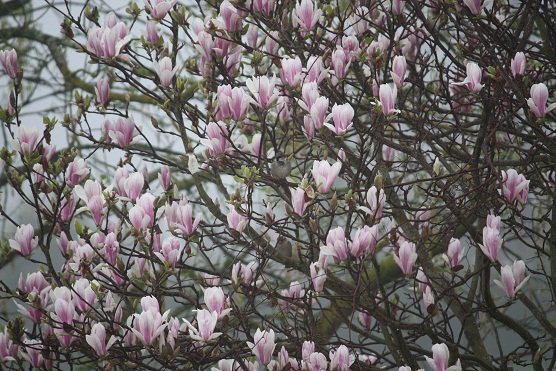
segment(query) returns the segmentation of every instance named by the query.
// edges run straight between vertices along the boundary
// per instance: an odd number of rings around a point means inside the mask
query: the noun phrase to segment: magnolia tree
[[[556,215],[556,114],[555,4],[549,1],[411,0],[349,2],[260,0],[201,2],[147,0],[117,9],[59,2],[45,3],[40,12],[60,21],[61,34],[44,33],[34,24],[17,28],[20,19],[31,19],[26,5],[3,23],[9,38],[2,41],[2,165],[2,277],[23,266],[17,286],[2,282],[0,361],[5,369],[85,367],[103,369],[330,370],[367,369],[406,370],[551,370],[555,365]],[[52,107],[42,124],[30,115],[34,90],[54,86]],[[32,217],[24,219],[11,211],[28,204]]]

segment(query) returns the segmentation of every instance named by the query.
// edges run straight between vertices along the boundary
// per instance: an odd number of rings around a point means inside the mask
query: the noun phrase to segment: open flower
[[[556,103],[552,103],[547,108],[546,104],[548,99],[548,90],[545,84],[540,83],[532,85],[530,90],[531,98],[527,99],[527,103],[531,111],[539,118],[543,117],[555,108],[556,108]]]
[[[321,161],[316,161],[313,163],[312,174],[316,184],[318,192],[322,193],[326,193],[330,190],[332,185],[337,178],[342,166],[341,162],[337,162],[332,166],[325,160]]]
[[[270,363],[272,355],[276,345],[275,342],[275,335],[273,330],[268,331],[264,330],[262,331],[258,328],[254,336],[254,343],[248,342],[247,343],[252,352],[264,365],[268,365]]]

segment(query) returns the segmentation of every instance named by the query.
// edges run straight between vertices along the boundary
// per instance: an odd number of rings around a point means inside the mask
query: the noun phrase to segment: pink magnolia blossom
[[[455,366],[448,367],[449,357],[449,351],[447,345],[443,344],[436,344],[432,346],[433,358],[425,356],[425,358],[430,367],[435,371],[462,371],[459,359],[457,361]]]
[[[82,181],[89,175],[90,171],[85,160],[81,158],[77,157],[69,164],[67,169],[66,178],[66,182],[71,186],[77,185]]]
[[[170,170],[169,166],[165,165],[163,165],[160,170],[159,175],[158,173],[158,178],[161,185],[164,190],[167,191],[170,189],[172,183]]]
[[[425,288],[425,289],[423,292],[423,301],[426,308],[428,309],[430,306],[435,304],[434,295],[430,286],[428,284]]]
[[[23,126],[20,126],[17,135],[17,139],[12,141],[12,147],[16,150],[22,155],[28,154],[32,154],[36,149],[40,139],[40,134],[37,128],[27,128]]]
[[[314,103],[316,99],[320,97],[320,93],[318,89],[318,84],[315,82],[305,82],[302,87],[302,96],[303,100],[299,102],[300,106],[305,110],[309,112]]]
[[[500,280],[494,280],[494,284],[495,283],[504,291],[508,298],[512,299],[515,295],[528,280],[530,276],[524,277],[525,269],[525,265],[523,261],[519,260],[514,262],[512,266],[508,265],[502,267],[500,273]]]
[[[512,203],[516,199],[522,204],[527,203],[527,199],[529,188],[529,181],[522,174],[518,174],[515,169],[510,169],[507,172],[502,170],[502,189],[500,192],[508,202]]]
[[[354,358],[350,356],[348,348],[344,345],[340,345],[336,350],[330,350],[329,354],[330,362],[330,369],[333,370],[344,371],[348,371],[350,366],[354,362]]]
[[[159,337],[163,332],[167,325],[165,322],[169,314],[169,310],[162,315],[159,311],[151,310],[145,310],[140,314],[133,314],[133,326],[131,329],[134,335],[146,346],[152,345]]]
[[[348,60],[353,60],[359,53],[361,49],[360,48],[359,41],[356,36],[352,35],[348,36],[343,36],[342,39],[341,44],[343,49],[346,54],[346,58],[350,59]]]
[[[95,89],[96,96],[99,103],[103,106],[105,106],[109,99],[110,93],[110,87],[108,83],[105,79],[99,79],[97,82]]]
[[[0,61],[3,65],[8,75],[12,79],[16,79],[18,72],[18,57],[17,53],[15,49],[9,50],[0,50]]]
[[[417,273],[415,279],[418,284],[419,289],[423,294],[429,285],[429,281],[422,268],[423,267],[419,267],[417,271]]]
[[[316,98],[310,110],[310,115],[311,121],[315,130],[319,130],[322,126],[326,124],[328,120],[328,118],[326,114],[328,110],[329,103],[329,99],[323,96]]]
[[[399,89],[403,87],[407,67],[406,58],[403,56],[396,56],[393,60],[392,67],[391,76],[397,88]]]
[[[241,17],[238,13],[238,9],[231,4],[228,0],[224,0],[220,6],[220,15],[222,19],[222,27],[227,31],[231,32],[235,32],[241,29]]]
[[[551,103],[548,107],[546,106],[548,98],[548,89],[546,85],[542,83],[531,85],[530,93],[531,97],[526,101],[531,111],[539,118],[543,117],[552,110],[556,108],[556,103]]]
[[[18,290],[22,293],[28,293],[35,292],[40,293],[44,289],[51,286],[44,277],[41,272],[35,272],[33,273],[27,274],[25,281],[23,279],[23,273],[20,273],[20,277],[18,283]]]
[[[38,237],[35,237],[34,233],[34,227],[30,224],[23,224],[17,227],[15,235],[14,240],[10,239],[9,242],[11,248],[18,251],[24,256],[30,256],[38,244]]]
[[[240,233],[244,230],[248,223],[247,217],[239,213],[236,209],[234,205],[230,204],[229,207],[229,212],[227,215],[228,227]]]
[[[253,24],[250,24],[249,26],[246,34],[247,44],[250,48],[257,49],[259,33],[259,27]]]
[[[150,14],[153,18],[157,20],[161,20],[165,18],[170,9],[176,4],[176,0],[170,2],[163,0],[144,0],[145,8],[148,14]]]
[[[377,218],[381,218],[382,216],[384,205],[385,207],[386,196],[383,189],[377,190],[376,186],[372,186],[369,190],[366,195],[366,199],[368,204],[370,208],[365,207],[360,205],[359,209]]]
[[[526,70],[526,58],[524,53],[522,52],[517,52],[511,62],[511,70],[513,77],[517,78],[517,77],[521,76],[521,77],[525,76]]]
[[[367,330],[369,330],[371,327],[372,319],[371,315],[365,312],[358,312],[358,319],[361,325]]]
[[[397,255],[394,255],[394,259],[404,274],[408,275],[412,273],[414,265],[417,259],[418,255],[416,252],[416,247],[414,243],[406,241],[401,243],[401,244]]]
[[[461,248],[460,240],[455,238],[451,238],[447,248],[447,253],[443,254],[443,258],[446,262],[450,268],[454,268],[460,265],[465,255],[465,249]]]
[[[115,336],[111,336],[107,344],[106,341],[106,330],[102,324],[97,323],[92,326],[90,335],[86,335],[86,339],[87,343],[91,346],[98,356],[102,356],[106,354],[107,350],[114,344],[117,339]]]
[[[152,222],[151,218],[150,218],[142,207],[138,205],[134,205],[129,211],[128,215],[130,223],[137,232],[141,231],[145,233]]]
[[[189,236],[195,232],[201,220],[201,215],[197,214],[194,221],[192,214],[192,205],[185,200],[181,200],[179,203],[175,202],[169,205],[167,204],[165,208],[165,213],[168,225],[172,229],[178,229],[184,237]]]
[[[276,345],[275,342],[275,335],[273,330],[268,331],[264,330],[262,331],[258,328],[254,336],[254,343],[247,342],[248,347],[250,348],[252,352],[264,365],[268,365],[270,363],[272,355]]]
[[[350,246],[350,252],[353,257],[357,258],[363,254],[372,254],[376,245],[378,237],[378,226],[374,225],[373,227],[365,226],[361,229],[357,230]]]
[[[45,347],[42,340],[36,339],[30,339],[26,338],[23,342],[23,346],[21,348],[20,354],[23,359],[32,365],[35,369],[41,369],[45,362],[43,355],[43,351]]]
[[[490,214],[489,214],[486,219],[486,224],[488,227],[500,230],[501,226],[501,217]]]
[[[154,45],[158,44],[160,38],[160,34],[157,29],[157,22],[150,20],[146,22],[146,28],[144,32],[144,35],[147,41],[148,42]]]
[[[405,1],[399,0],[391,0],[391,10],[393,15],[397,16],[402,14],[403,13],[403,9],[405,5]]]
[[[204,343],[206,343],[219,337],[223,333],[215,332],[214,331],[217,323],[218,317],[216,312],[211,312],[205,309],[197,310],[197,323],[198,329],[194,327],[191,323],[184,319],[183,320],[189,329],[189,333],[192,339]]]
[[[347,240],[344,231],[342,227],[338,227],[329,231],[326,240],[326,245],[320,248],[321,253],[332,256],[335,263],[337,264],[345,260],[349,257],[349,252]]]
[[[242,282],[246,285],[250,285],[254,272],[255,268],[255,264],[256,263],[252,262],[247,265],[245,265],[240,262],[234,264],[232,268],[231,280],[234,287],[238,287]]]
[[[277,356],[278,360],[276,363],[277,369],[278,370],[282,370],[287,367],[289,366],[292,370],[299,370],[299,365],[296,359],[292,358],[290,358],[288,353],[284,346],[282,346],[280,351]],[[272,361],[268,366],[270,367],[274,361]]]
[[[383,146],[383,157],[384,161],[390,163],[394,162],[395,158],[396,150],[388,146]]]
[[[307,360],[302,361],[302,370],[320,371],[324,371],[328,370],[328,362],[325,355],[319,352],[314,352],[309,355]]]
[[[237,121],[243,119],[249,110],[249,105],[251,101],[250,97],[249,97],[241,87],[235,87],[231,90],[231,94],[228,98],[228,102],[232,118]]]
[[[297,188],[290,188],[291,196],[292,207],[294,212],[295,213],[300,216],[304,216],[303,215],[307,206],[307,204],[305,198],[305,190],[299,187],[295,187]]]
[[[310,268],[311,279],[313,284],[313,288],[315,292],[320,292],[324,289],[324,285],[327,278],[325,270],[322,265],[320,261],[311,263]],[[326,258],[323,259],[326,261]]]
[[[276,78],[274,75],[271,80],[266,76],[262,76],[255,78],[247,79],[246,84],[249,90],[253,96],[255,100],[256,105],[263,109],[267,109],[275,102],[279,95],[278,91],[275,87],[276,82]]]
[[[160,252],[156,252],[154,253],[161,261],[166,263],[170,268],[174,268],[181,254],[183,249],[178,238],[172,236],[167,238],[163,241],[162,246]]]
[[[341,162],[336,162],[332,167],[326,159],[322,161],[314,161],[312,169],[312,174],[316,184],[318,192],[322,193],[326,193],[330,190],[332,185],[337,178],[342,167]]]
[[[292,14],[293,25],[301,27],[303,35],[313,29],[319,21],[322,15],[322,10],[318,8],[318,5],[312,0],[301,0],[301,2],[296,4],[296,6]]]
[[[298,56],[294,58],[286,57],[281,60],[280,78],[283,84],[289,86],[293,87],[298,86],[301,81],[302,77],[302,65],[301,60]]]
[[[347,76],[351,62],[351,57],[349,51],[347,54],[341,47],[332,52],[331,61],[331,65],[334,71],[334,76],[338,79],[342,79]]]
[[[463,0],[463,3],[468,7],[472,14],[476,15],[480,13],[482,9],[482,5],[481,4],[483,0]],[[437,371],[439,370],[434,370]]]
[[[105,25],[100,28],[96,27],[88,31],[87,36],[87,49],[99,58],[111,59],[119,56],[124,47],[131,41],[131,35],[129,35],[127,26],[122,21],[111,25]]]
[[[91,309],[98,300],[97,295],[94,291],[89,280],[85,278],[81,278],[73,283],[73,290],[76,292],[72,295],[73,297],[73,302],[76,308],[83,313]]]
[[[206,131],[207,139],[201,139],[201,143],[205,145],[209,150],[209,154],[214,157],[217,157],[226,152],[230,146],[230,143],[228,139],[229,135],[228,129],[225,123],[219,120],[218,123],[210,122],[207,127]]]
[[[340,105],[335,104],[332,108],[332,115],[334,126],[326,122],[324,125],[334,132],[337,136],[343,136],[350,129],[353,124],[352,121],[355,113],[353,107],[348,103]]]
[[[467,62],[466,68],[467,76],[462,82],[452,83],[452,85],[463,85],[467,86],[468,90],[474,93],[478,93],[484,85],[481,84],[482,76],[482,71],[478,64],[473,62]]]
[[[15,358],[19,352],[20,347],[11,340],[9,335],[7,325],[4,330],[4,332],[0,332],[0,363],[4,363],[10,361],[15,361]]]
[[[158,77],[161,86],[167,87],[171,84],[174,77],[177,71],[178,66],[172,67],[172,61],[169,57],[165,57],[157,61],[153,62],[153,67]]]
[[[254,12],[261,12],[267,16],[269,16],[274,12],[275,8],[275,0],[252,0],[253,8]]]
[[[72,326],[73,322],[76,317],[75,307],[72,301],[67,301],[61,298],[57,298],[54,304],[54,309],[56,320],[65,324]]]
[[[278,54],[279,45],[277,41],[277,40],[281,39],[278,31],[270,31],[265,39],[265,49],[268,54],[275,56]]]
[[[204,290],[204,296],[205,304],[210,313],[216,312],[219,320],[223,319],[232,309],[230,308],[226,309],[227,303],[226,297],[221,287],[210,287]]]
[[[325,68],[322,59],[322,57],[318,56],[310,56],[307,61],[306,70],[307,78],[309,82],[315,82],[318,86],[327,76],[329,71]]]
[[[136,128],[133,116],[129,116],[131,117],[125,118],[119,117],[116,122],[112,124],[110,129],[109,134],[112,140],[116,142],[120,147],[124,148],[128,146],[133,143],[133,138],[139,134]]]
[[[493,262],[497,261],[498,255],[502,245],[503,240],[500,236],[500,232],[497,228],[492,228],[487,225],[483,229],[483,244],[479,244],[479,246],[485,255]]]
[[[381,84],[379,92],[380,102],[384,115],[390,115],[399,112],[399,110],[395,109],[395,105],[397,96],[397,90],[394,86],[393,90],[388,84]]]
[[[125,191],[125,195],[132,201],[136,201],[136,199],[140,197],[143,191],[145,180],[143,176],[140,172],[134,172],[126,177],[123,183],[123,187]]]

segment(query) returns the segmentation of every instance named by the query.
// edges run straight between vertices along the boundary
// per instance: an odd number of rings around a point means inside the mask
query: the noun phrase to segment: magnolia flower
[[[28,154],[32,154],[36,149],[40,139],[40,134],[37,128],[27,128],[21,125],[18,130],[17,136],[17,140],[12,140],[12,147],[16,150],[22,155]]]
[[[531,276],[524,277],[526,267],[523,261],[519,260],[514,262],[512,266],[508,265],[502,267],[500,273],[500,280],[493,280],[506,294],[511,300],[515,295],[528,280]]]
[[[462,249],[459,239],[451,238],[447,248],[447,253],[443,254],[443,258],[446,262],[450,268],[454,268],[461,264],[462,259],[465,255],[465,249]]]
[[[346,260],[349,256],[349,252],[347,240],[343,228],[339,227],[329,231],[326,240],[326,245],[320,248],[321,253],[332,256],[336,265],[342,261]]]
[[[397,95],[397,90],[394,86],[393,90],[388,84],[381,84],[379,92],[380,102],[384,114],[389,115],[400,112],[396,108],[395,110],[395,106]]]
[[[522,52],[517,52],[511,62],[511,71],[513,76],[516,77],[520,76],[522,77],[525,75],[526,71],[526,58],[524,53]]]
[[[198,341],[205,343],[215,339],[223,333],[218,332],[214,332],[217,323],[218,317],[217,312],[212,312],[212,313],[205,309],[201,310],[197,310],[197,323],[198,329],[194,327],[191,323],[184,319],[183,320],[189,329],[189,332],[192,339]]]
[[[406,241],[403,241],[398,251],[397,255],[394,255],[394,259],[404,274],[408,275],[412,273],[414,265],[417,259],[418,255],[416,252],[416,247],[414,243]]]
[[[97,323],[92,326],[90,335],[86,335],[86,340],[89,345],[93,348],[98,356],[102,356],[106,354],[107,350],[114,344],[117,339],[115,336],[111,336],[107,344],[106,341],[106,331],[103,325],[99,323]]]
[[[264,330],[262,331],[258,328],[254,336],[254,343],[247,342],[248,347],[250,348],[252,352],[264,365],[268,365],[270,363],[272,355],[276,345],[275,342],[275,335],[273,330],[268,331]]]
[[[457,361],[455,366],[448,367],[449,355],[449,351],[447,345],[443,344],[436,344],[432,346],[433,357],[432,359],[426,356],[425,357],[427,362],[434,371],[462,371],[461,365],[459,359]]]
[[[472,14],[476,15],[480,13],[482,9],[482,8],[481,4],[483,0],[463,0],[464,4],[469,8]]]
[[[452,83],[452,85],[466,85],[469,91],[474,93],[478,93],[482,89],[483,85],[481,84],[482,76],[482,71],[480,67],[476,63],[472,62],[468,62],[466,66],[466,70],[467,74],[466,78],[461,82],[456,83]]]
[[[161,85],[164,87],[167,87],[171,84],[179,66],[177,66],[172,69],[172,61],[169,57],[165,57],[157,61],[153,62],[153,67],[157,75]]]
[[[339,162],[337,162],[332,166],[325,160],[321,161],[316,161],[313,163],[312,174],[316,184],[318,192],[322,193],[326,193],[330,190],[332,185],[336,179],[343,165]]]
[[[172,7],[176,4],[177,0],[174,0],[170,2],[163,0],[144,0],[145,9],[154,19],[159,20],[164,19],[167,14]]]
[[[17,227],[15,235],[14,240],[10,239],[9,242],[11,248],[20,252],[24,256],[29,256],[34,250],[38,243],[38,237],[34,237],[34,227],[30,224],[25,224]]]
[[[335,104],[332,109],[332,115],[334,126],[328,123],[323,124],[327,127],[337,135],[342,136],[350,129],[353,124],[352,121],[355,113],[353,108],[348,102],[342,105]]]
[[[240,233],[244,230],[248,223],[247,217],[239,213],[236,209],[234,205],[230,204],[229,207],[229,212],[227,215],[228,227]]]
[[[479,246],[485,255],[493,262],[497,261],[499,251],[500,251],[503,241],[503,240],[500,236],[500,232],[497,228],[492,228],[487,225],[483,229],[483,244],[479,244]]]
[[[552,110],[556,108],[556,103],[552,103],[547,108],[546,104],[548,99],[548,90],[545,84],[540,83],[532,85],[530,90],[531,98],[527,99],[527,103],[531,111],[539,118],[543,117]]]
[[[302,31],[302,35],[312,30],[316,25],[319,21],[323,11],[319,9],[317,4],[312,0],[301,0],[301,2],[296,4],[296,6],[292,14],[293,25],[301,27]]]
[[[17,53],[15,49],[9,50],[0,50],[0,61],[3,65],[8,75],[11,79],[15,79],[17,77],[18,69],[18,57]]]
[[[291,200],[294,213],[295,213],[300,216],[304,216],[303,215],[307,206],[305,198],[305,190],[299,187],[295,187],[297,188],[290,188],[291,194]]]
[[[510,169],[507,172],[502,170],[502,190],[498,192],[500,192],[508,202],[512,203],[516,199],[522,204],[527,203],[527,199],[529,188],[529,181],[522,174],[518,174],[515,169]]]
[[[405,75],[407,67],[406,58],[403,56],[396,56],[393,60],[392,67],[391,76],[394,81],[394,83],[398,89],[402,88],[404,83]]]
[[[279,96],[279,92],[275,88],[276,81],[276,77],[274,75],[271,80],[266,76],[259,76],[261,77],[247,79],[246,84],[249,90],[255,99],[255,104],[264,109],[269,108]]]
[[[359,209],[377,218],[381,218],[384,206],[385,206],[386,196],[383,189],[377,190],[376,186],[372,186],[369,190],[366,195],[367,203],[369,204],[370,208],[365,207],[360,205]]]

